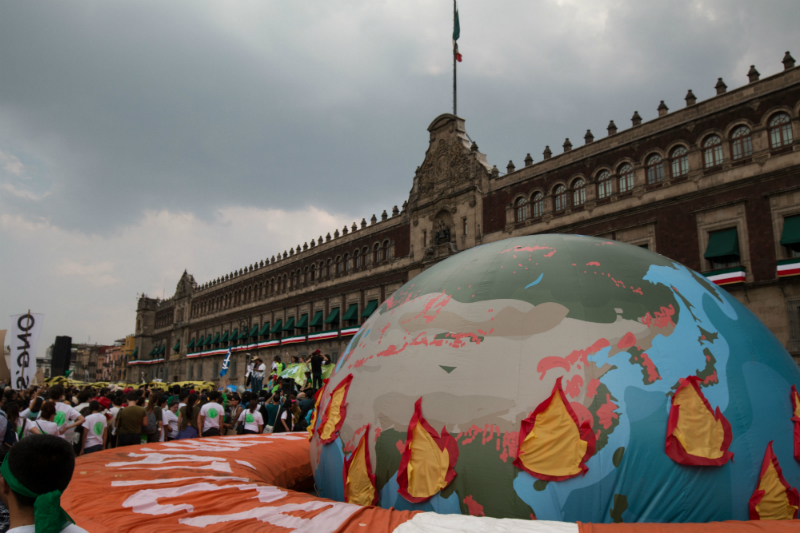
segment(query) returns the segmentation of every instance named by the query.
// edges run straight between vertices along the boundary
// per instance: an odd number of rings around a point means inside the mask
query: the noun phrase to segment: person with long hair
[[[281,401],[277,417],[274,424],[273,433],[291,432],[293,428],[292,403],[293,401],[288,396],[284,396]]]
[[[238,423],[244,424],[243,434],[260,434],[264,425],[264,421],[261,413],[257,410],[258,406],[258,402],[255,400],[249,400],[248,409],[242,412],[238,420]]]
[[[19,410],[19,404],[13,401],[6,401],[4,404],[8,427],[15,429],[11,442],[3,441],[5,451],[9,451],[7,450],[22,438],[20,435],[24,432],[20,429],[21,423],[24,423],[24,419],[20,417]]]
[[[63,434],[65,430],[63,426],[59,427],[57,423],[54,420],[57,411],[56,404],[53,400],[47,400],[42,406],[40,418],[34,422],[36,427],[30,429],[32,434],[47,434],[63,438]]]
[[[198,400],[198,396],[193,393],[186,398],[186,405],[179,408],[179,419],[178,424],[179,430],[177,440],[199,437],[199,433],[197,425],[197,416],[198,412],[195,405]]]
[[[148,419],[148,424],[145,430],[148,443],[154,443],[159,442],[162,432],[162,415],[161,408],[159,407],[161,392],[154,389],[149,396],[146,411]]]

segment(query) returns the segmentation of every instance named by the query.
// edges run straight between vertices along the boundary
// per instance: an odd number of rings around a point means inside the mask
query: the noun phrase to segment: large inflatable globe
[[[701,275],[665,257],[636,246],[574,235],[536,235],[487,244],[459,253],[416,276],[383,303],[353,339],[319,397],[310,450],[317,488],[324,498],[406,509],[515,518],[594,522],[700,522],[748,518],[757,488],[776,497],[780,509],[762,501],[757,513],[781,512],[795,501],[790,489],[800,484],[800,468],[794,456],[793,385],[800,382],[800,370],[771,332],[737,300]]]

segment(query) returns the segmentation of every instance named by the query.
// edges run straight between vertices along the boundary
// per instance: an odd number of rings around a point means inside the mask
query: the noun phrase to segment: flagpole
[[[453,44],[453,114],[457,117],[457,71],[456,73],[457,65],[457,61],[456,42],[454,39]],[[455,23],[456,11],[456,0],[452,0],[454,1],[454,21]]]

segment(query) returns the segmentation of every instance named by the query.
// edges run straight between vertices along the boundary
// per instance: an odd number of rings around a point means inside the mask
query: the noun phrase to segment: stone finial
[[[309,249],[309,247],[308,242],[304,242],[303,249],[305,251]]]
[[[402,205],[402,211],[405,211],[407,208],[408,202],[406,201],[404,201]]]
[[[662,99],[657,109],[659,117],[664,116],[669,113],[668,112],[668,108],[664,102]]]
[[[343,237],[349,233],[349,229],[348,229],[347,225],[344,225],[342,232]]]
[[[310,248],[314,248],[316,246],[316,242],[313,238],[310,243]]]
[[[274,255],[273,255],[270,260],[270,263],[273,264],[276,262],[276,259]]]
[[[331,234],[329,233],[327,233],[325,239],[326,242],[330,242],[331,240]]]
[[[478,152],[478,147],[477,143],[473,141],[471,145],[470,150],[473,152]]]
[[[795,64],[795,61],[789,51],[787,51],[782,61],[785,70],[789,69],[794,68]]]
[[[528,153],[525,158],[524,161],[525,166],[531,166],[533,162],[533,158],[531,157],[530,153]]]
[[[568,138],[566,138],[564,143],[563,146],[564,152],[567,152],[571,150],[572,149],[572,145]]]
[[[760,77],[760,74],[754,66],[752,64],[747,74],[748,75],[749,83],[752,83],[758,81]]]
[[[547,159],[551,158],[552,154],[552,152],[549,147],[549,145],[548,144],[543,152],[543,159]]]
[[[377,218],[375,214],[373,214],[370,220],[370,225],[373,225],[377,223]]]
[[[285,251],[284,250],[282,257],[284,259],[286,259],[288,257],[288,253]]]
[[[617,133],[617,128],[613,120],[612,119],[607,127],[608,134],[609,136],[613,135]]]
[[[289,251],[289,255],[292,256],[295,254],[295,250],[294,248],[290,248]]]
[[[499,176],[499,170],[496,165],[494,165],[491,171],[491,176],[494,178],[498,178]]]
[[[322,238],[321,234],[317,240],[317,241],[320,246],[323,242],[323,236]]]
[[[354,222],[351,227],[351,232],[355,233],[358,229],[357,224]]]
[[[333,237],[335,239],[339,237],[340,235],[340,234],[337,228],[334,232]]]
[[[510,160],[507,166],[507,173],[512,173],[515,171],[515,167],[513,163],[514,162]]]
[[[392,209],[392,217],[398,216],[399,214],[399,210],[397,206],[395,204]]]
[[[387,210],[383,210],[381,217],[382,222],[383,221],[387,220],[388,216],[388,215],[386,211]]]
[[[726,84],[724,83],[722,78],[720,77],[715,86],[717,96],[718,95],[724,94],[726,92],[727,88]]]
[[[594,137],[590,130],[588,128],[587,131],[584,137],[585,143],[586,144],[593,142],[594,138]]]
[[[694,94],[691,89],[689,89],[685,97],[686,103],[686,107],[691,106],[696,104],[697,100],[696,96]]]
[[[240,268],[239,270],[239,274],[240,276],[243,275],[244,272],[243,269]]]
[[[298,244],[296,248],[296,253],[300,254],[299,253],[301,252],[301,248],[299,244]]]
[[[638,111],[635,111],[634,114],[631,119],[632,123],[632,126],[638,126],[642,123],[642,119],[641,117],[638,113]]]
[[[361,224],[360,225],[361,229],[365,229],[367,227],[367,223],[365,219],[366,218],[362,218]]]
[[[265,264],[264,260],[261,260],[260,263],[260,268],[262,268],[266,265]]]

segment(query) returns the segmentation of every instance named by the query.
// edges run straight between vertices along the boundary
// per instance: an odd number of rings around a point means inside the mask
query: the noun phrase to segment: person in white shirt
[[[201,408],[198,417],[198,425],[201,429],[201,437],[220,436],[220,428],[222,427],[224,418],[224,409],[217,401],[220,397],[219,391],[212,391],[207,395],[210,401]]]
[[[80,455],[87,454],[103,450],[107,440],[107,430],[108,422],[106,416],[102,413],[103,409],[98,401],[90,401],[89,408],[91,414],[86,417],[82,426],[84,429],[82,436],[81,450]]]
[[[240,415],[238,420],[240,424],[244,424],[244,434],[260,434],[264,424],[263,418],[260,412],[257,410],[258,406],[258,402],[255,400],[250,400],[247,410],[244,410]]]
[[[177,412],[179,408],[179,401],[174,400],[169,404],[169,408],[162,410],[162,425],[165,435],[167,441],[177,439],[178,431],[178,419]]]
[[[85,529],[75,525],[61,506],[61,494],[67,489],[75,467],[75,460],[72,447],[62,439],[47,435],[33,435],[16,444],[10,449],[0,468],[0,499],[9,511],[9,533],[34,533],[37,529],[50,533],[87,533]],[[54,417],[56,408],[50,407]],[[40,502],[36,502],[40,498],[44,499]],[[50,524],[59,524],[54,527]]]
[[[73,442],[74,428],[80,425],[84,422],[84,417],[76,410],[69,405],[63,402],[64,392],[63,386],[58,385],[51,387],[49,393],[51,401],[55,402],[57,413],[54,421],[58,425],[62,437],[69,442]]]
[[[258,394],[262,390],[263,386],[263,381],[265,376],[266,370],[266,366],[260,358],[256,358],[254,362],[254,367],[251,379],[251,388],[253,393]]]
[[[30,429],[31,433],[36,434],[45,434],[63,438],[63,429],[54,422],[57,412],[55,403],[51,400],[44,403],[41,410],[41,415],[39,419],[34,422],[35,426]]]

